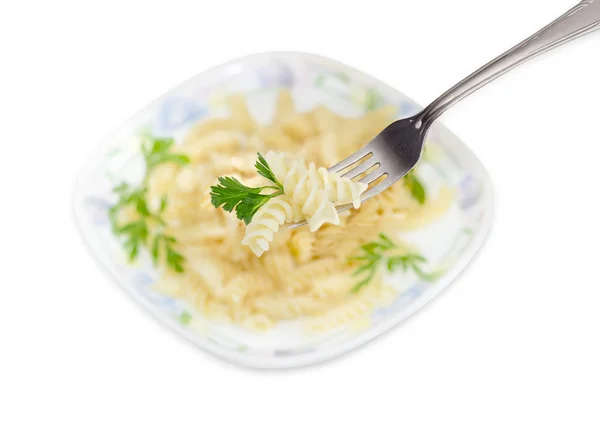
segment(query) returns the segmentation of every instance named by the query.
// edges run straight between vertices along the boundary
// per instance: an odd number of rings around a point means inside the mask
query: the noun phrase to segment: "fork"
[[[342,177],[353,179],[368,173],[358,181],[370,185],[377,180],[381,180],[361,195],[361,202],[368,200],[385,190],[402,178],[412,170],[421,158],[426,135],[433,122],[448,109],[461,100],[514,68],[531,59],[554,48],[600,28],[600,0],[585,0],[527,39],[485,65],[461,81],[416,115],[392,123],[364,147],[330,168],[328,172],[343,173]],[[336,207],[338,212],[351,208],[351,204]],[[290,228],[302,227],[306,222],[290,224]]]

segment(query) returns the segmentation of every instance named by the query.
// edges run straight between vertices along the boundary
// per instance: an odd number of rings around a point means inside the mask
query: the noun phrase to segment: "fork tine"
[[[303,220],[290,224],[289,223],[288,229],[292,230],[306,225],[309,223],[305,220]]]
[[[359,164],[354,168],[341,176],[345,178],[347,177],[353,179],[361,174],[365,172],[375,165],[380,166],[380,163],[375,160],[374,156]]]
[[[389,174],[386,179],[381,182],[361,195],[361,202],[364,202],[372,198],[385,190],[395,183],[398,179],[393,179]]]
[[[365,184],[369,184],[371,183],[385,174],[387,174],[380,168],[378,168],[360,180],[358,181]]]
[[[366,145],[366,146],[349,156],[340,162],[329,168],[328,171],[333,172],[338,172],[361,160],[370,154],[372,154],[372,150],[370,145]]]

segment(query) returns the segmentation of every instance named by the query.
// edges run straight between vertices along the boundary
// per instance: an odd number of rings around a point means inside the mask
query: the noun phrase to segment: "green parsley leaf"
[[[350,83],[350,79],[348,75],[346,73],[342,72],[337,72],[333,74],[338,78],[338,79],[344,83],[348,84]]]
[[[154,237],[151,253],[152,258],[155,265],[158,263],[160,255],[160,244],[161,240],[160,239],[161,235],[158,235]]]
[[[380,233],[379,236],[381,245],[386,249],[390,249],[395,248],[397,247],[393,241],[386,235],[382,233]]]
[[[151,149],[150,153],[154,155],[155,154],[160,154],[165,153],[172,147],[174,143],[174,139],[170,138],[150,138],[151,144]]]
[[[381,245],[377,242],[372,242],[365,245],[361,246],[361,248],[367,255],[372,256],[376,256],[377,249],[378,251]]]
[[[366,276],[356,284],[354,286],[351,290],[351,293],[355,293],[359,292],[362,288],[368,285],[372,280],[376,274],[377,271],[375,267],[369,269],[369,272],[367,276]]]
[[[387,261],[387,267],[388,271],[392,272],[395,271],[398,267],[402,267],[403,271],[405,271],[406,273],[407,267],[407,266],[405,262],[402,258],[389,258]]]
[[[151,231],[155,232],[166,226],[166,222],[161,217],[167,206],[166,196],[161,199],[159,208],[155,211],[151,210],[147,200],[147,180],[151,169],[162,163],[173,163],[179,165],[187,164],[190,160],[184,155],[169,153],[175,141],[170,138],[156,138],[146,133],[141,147],[141,151],[146,165],[144,178],[138,187],[132,187],[126,183],[122,183],[114,187],[113,191],[118,197],[118,202],[109,208],[108,214],[112,229],[114,234],[123,238],[123,246],[131,262],[139,256],[140,250],[145,247],[150,251],[153,261],[157,265],[161,254],[165,255],[166,262],[169,267],[177,272],[183,272],[184,257],[176,252],[172,247],[176,240],[172,237],[159,233],[155,235],[151,243],[149,239],[152,226],[158,224],[159,227]],[[137,219],[124,225],[118,223],[119,213],[126,208],[134,208]]]
[[[174,140],[171,138],[156,138],[146,134],[145,141],[141,148],[146,164],[147,173],[158,165],[164,163],[173,163],[179,165],[184,165],[190,162],[189,158],[187,156],[179,154],[174,154],[169,152],[174,144]]]
[[[112,189],[113,192],[118,194],[121,195],[125,193],[129,190],[129,186],[127,183],[123,182],[122,183]]]
[[[154,263],[158,264],[161,254],[164,254],[168,266],[176,272],[184,272],[183,265],[185,260],[183,256],[176,251],[172,246],[176,242],[175,238],[170,236],[159,233],[154,238],[151,253]]]
[[[160,158],[160,162],[162,163],[167,162],[174,163],[178,165],[185,165],[189,163],[190,161],[189,157],[185,155],[179,154],[165,154]]]
[[[184,325],[188,325],[192,319],[192,314],[186,310],[183,310],[181,314],[179,316],[179,321]]]
[[[257,194],[250,194],[242,200],[240,204],[236,207],[236,214],[237,218],[243,221],[247,225],[250,223],[253,217],[260,208],[268,201],[273,197],[282,194],[271,194],[267,195]]]
[[[375,88],[369,88],[366,92],[364,104],[365,109],[370,112],[375,110],[383,104],[382,96],[380,94]]]
[[[313,86],[319,87],[323,86],[326,76],[327,75],[321,74],[315,78],[313,84],[315,85]]]
[[[167,245],[165,246],[167,263],[175,272],[181,273],[184,271],[183,264],[184,260],[183,256]]]
[[[271,169],[265,158],[259,153],[257,153],[258,159],[259,160],[255,163],[255,167],[259,175],[260,175],[270,181],[276,185],[281,186],[278,181]]]
[[[148,209],[145,199],[138,199],[136,203],[136,209],[139,214],[145,217],[150,216],[150,212]]]
[[[124,246],[124,247],[128,254],[129,261],[131,262],[135,260],[139,252],[139,244],[140,246],[139,240],[135,237],[130,237],[129,239],[125,241]]]
[[[425,204],[426,200],[426,192],[424,186],[416,176],[413,170],[407,174],[404,178],[404,185],[410,190],[412,197],[418,201],[421,205]]]
[[[232,212],[236,207],[241,202],[250,195],[258,195],[263,188],[251,188],[244,185],[237,179],[233,177],[219,177],[218,179],[219,185],[211,186],[211,203],[217,208],[221,207],[228,212]]]
[[[264,204],[272,198],[283,194],[283,187],[278,181],[264,157],[258,152],[258,160],[255,165],[257,173],[273,183],[273,186],[267,186],[256,188],[247,187],[237,179],[232,177],[218,177],[219,184],[211,187],[211,203],[217,208],[221,207],[228,212],[236,211],[236,216],[246,224],[249,224],[256,213]],[[271,189],[275,191],[270,194],[263,194],[262,192],[267,189]]]
[[[165,210],[166,209],[168,200],[166,195],[161,198],[159,209],[159,213],[162,214]]]
[[[360,247],[362,254],[350,258],[351,261],[357,261],[359,265],[352,274],[352,276],[363,276],[354,286],[351,290],[352,293],[356,293],[371,282],[381,267],[385,266],[389,272],[393,272],[401,268],[405,272],[411,270],[417,274],[421,280],[428,281],[432,281],[438,276],[425,273],[420,267],[420,264],[428,261],[422,255],[411,253],[399,256],[385,256],[388,250],[399,248],[389,237],[384,234],[380,234],[377,240],[366,244]]]

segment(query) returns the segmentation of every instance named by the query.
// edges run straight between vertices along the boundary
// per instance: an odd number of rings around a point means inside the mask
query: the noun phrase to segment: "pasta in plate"
[[[160,233],[173,238],[173,248],[185,258],[185,272],[173,272],[163,256],[159,257],[160,277],[154,286],[157,291],[184,301],[206,317],[230,322],[251,330],[267,330],[279,322],[304,318],[308,329],[319,331],[339,328],[347,325],[363,326],[373,308],[389,304],[397,292],[385,283],[383,274],[377,273],[363,289],[353,294],[357,262],[350,258],[362,247],[384,233],[399,241],[401,231],[421,227],[443,214],[453,202],[453,190],[446,189],[423,203],[416,202],[402,180],[360,207],[360,195],[367,186],[331,173],[317,165],[331,165],[360,148],[393,120],[395,108],[386,106],[360,117],[345,118],[321,105],[307,112],[296,112],[290,91],[281,90],[272,121],[266,125],[260,124],[253,119],[242,96],[233,94],[228,101],[230,116],[223,118],[211,118],[194,125],[172,152],[190,159],[185,165],[166,163],[158,165],[149,172],[146,192],[149,207],[158,207],[165,198],[168,203],[161,208],[162,226],[154,225],[149,232],[150,239]],[[247,226],[233,214],[212,206],[209,190],[220,176],[229,176],[249,186],[263,186],[265,179],[257,174],[254,163],[258,151],[263,151],[277,179],[283,186],[283,194],[271,199],[260,208]],[[291,230],[282,225],[306,218],[311,227]],[[351,204],[358,209],[337,213],[335,205]],[[125,210],[118,215],[126,219],[134,219],[135,215]]]

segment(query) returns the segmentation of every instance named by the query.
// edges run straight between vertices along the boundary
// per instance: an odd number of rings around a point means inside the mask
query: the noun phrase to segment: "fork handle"
[[[527,39],[482,67],[457,84],[437,99],[417,116],[416,124],[417,128],[427,127],[450,107],[477,90],[530,59],[561,45],[600,28],[600,0],[585,0],[571,9],[562,16]]]

